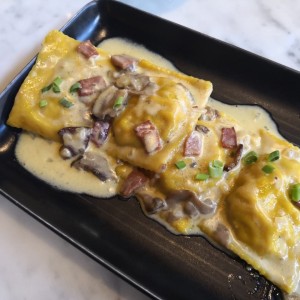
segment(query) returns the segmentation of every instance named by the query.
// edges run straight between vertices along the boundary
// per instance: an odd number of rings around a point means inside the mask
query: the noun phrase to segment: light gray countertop
[[[90,299],[148,299],[148,298],[82,253],[26,214],[0,195],[0,299],[10,300],[15,299],[62,299]],[[219,0],[168,0],[162,1],[122,0],[124,2],[188,27],[255,53],[299,71],[300,67],[300,0],[250,1],[238,0],[225,1]],[[43,37],[52,29],[60,29],[88,0],[55,0],[49,1],[1,0],[0,5],[0,90],[2,90],[38,51]]]

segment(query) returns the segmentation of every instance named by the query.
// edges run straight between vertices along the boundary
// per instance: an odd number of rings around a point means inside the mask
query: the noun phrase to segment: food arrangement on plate
[[[145,214],[159,222],[174,233],[188,235],[203,234],[222,247],[235,253],[287,293],[295,292],[299,283],[300,221],[300,149],[285,140],[275,131],[259,126],[251,128],[248,124],[237,119],[209,98],[212,91],[212,83],[183,74],[179,72],[121,52],[112,54],[94,46],[89,41],[79,42],[58,31],[52,31],[47,36],[33,68],[19,90],[7,123],[11,126],[24,129],[16,147],[16,154],[20,163],[35,175],[59,188],[100,197],[108,197],[118,194],[126,198],[134,196],[138,199]],[[258,108],[254,108],[257,120],[264,114]],[[244,108],[239,108],[238,113],[242,113]]]

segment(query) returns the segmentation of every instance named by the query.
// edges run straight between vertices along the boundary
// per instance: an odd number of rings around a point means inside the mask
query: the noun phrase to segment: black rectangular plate
[[[5,125],[10,110],[19,87],[33,65],[34,59],[25,68],[3,92],[0,97],[0,192],[7,198],[84,252],[154,298],[171,299],[282,299],[282,293],[264,278],[248,270],[245,263],[235,256],[230,256],[215,248],[202,237],[175,236],[153,221],[144,216],[137,202],[133,199],[126,201],[117,198],[107,199],[97,199],[88,196],[59,191],[34,177],[19,165],[14,156],[14,147],[19,131]],[[211,81],[214,85],[213,97],[224,102],[234,104],[258,104],[267,109],[277,123],[282,134],[293,143],[300,145],[300,100],[300,74],[289,69],[242,50],[183,27],[114,1],[103,0],[92,2],[85,7],[61,30],[68,35],[79,40],[90,39],[95,45],[104,38],[115,37],[124,37],[141,44],[167,58],[180,70],[188,74]]]

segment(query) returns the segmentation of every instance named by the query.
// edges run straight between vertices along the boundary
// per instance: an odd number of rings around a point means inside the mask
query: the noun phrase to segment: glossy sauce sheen
[[[16,149],[16,156],[19,161],[25,168],[38,177],[56,187],[60,189],[80,193],[84,193],[99,197],[109,197],[115,195],[118,189],[118,183],[112,180],[105,182],[99,181],[99,179],[89,173],[72,168],[69,161],[63,161],[59,153],[60,144],[54,142],[50,142],[42,138],[26,133],[22,133],[18,141]],[[278,132],[277,127],[267,112],[258,106],[248,106],[244,105],[234,106],[229,105],[210,99],[207,105],[222,112],[234,119],[240,128],[238,135],[243,136],[243,132],[247,132],[247,135],[258,136],[261,128],[263,128],[280,138],[282,138]],[[139,58],[143,58],[165,68],[176,70],[174,66],[168,61],[160,56],[149,51],[143,47],[132,43],[123,39],[116,38],[103,41],[99,46],[104,50],[114,54],[127,54]],[[170,225],[156,215],[151,216],[166,226],[171,231],[176,233]],[[197,234],[202,233],[196,224],[188,234]],[[215,228],[217,222],[219,222],[219,218],[217,214],[211,222],[211,227]],[[247,254],[257,260],[262,259],[251,251]],[[157,108],[152,106],[151,113],[155,114]],[[116,162],[111,161],[112,165]],[[263,258],[260,262],[264,263]]]

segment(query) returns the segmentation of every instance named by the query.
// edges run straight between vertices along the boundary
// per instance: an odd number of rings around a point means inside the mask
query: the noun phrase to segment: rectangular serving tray
[[[5,124],[17,91],[34,63],[34,58],[0,95],[0,192],[8,199],[88,255],[152,297],[158,299],[282,299],[282,293],[269,282],[247,267],[246,263],[233,255],[229,255],[217,249],[202,237],[189,237],[173,235],[160,225],[144,216],[135,198],[126,201],[116,197],[109,199],[98,199],[89,196],[60,191],[36,178],[19,165],[15,158],[14,149],[19,131]],[[217,40],[115,1],[101,0],[89,3],[70,21],[61,29],[64,33],[78,40],[90,39],[96,45],[104,38],[123,37],[140,44],[170,60],[180,70],[190,75],[212,81],[214,85],[213,98],[232,104],[257,104],[267,109],[278,125],[280,131],[287,139],[296,144],[300,145],[300,83],[300,74],[297,72]]]

